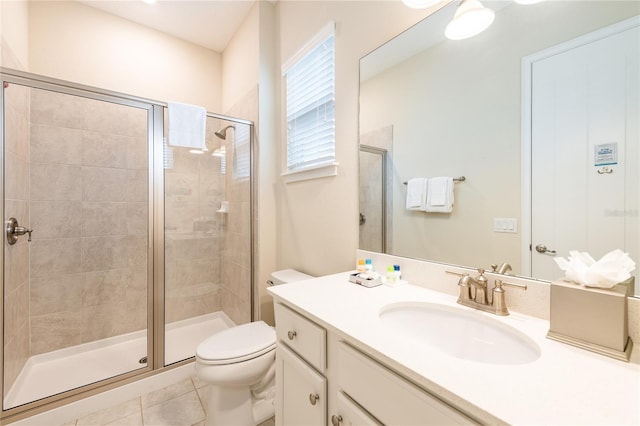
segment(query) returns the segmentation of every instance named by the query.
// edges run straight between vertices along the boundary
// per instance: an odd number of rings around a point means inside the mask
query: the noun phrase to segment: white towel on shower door
[[[206,149],[205,141],[206,123],[206,109],[199,106],[174,102],[168,102],[168,144],[177,147],[183,147],[199,149]]]

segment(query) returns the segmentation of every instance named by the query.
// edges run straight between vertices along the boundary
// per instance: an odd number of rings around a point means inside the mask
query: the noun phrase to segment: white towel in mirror
[[[406,210],[424,210],[425,205],[427,188],[426,189],[427,179],[423,178],[411,178],[407,183]]]
[[[174,102],[168,102],[168,144],[172,146],[193,148],[198,149],[206,149],[205,141],[206,121],[206,109],[199,106]]]
[[[427,188],[427,192],[425,208],[425,212],[444,213],[448,213],[452,212],[454,201],[454,183],[452,177],[436,177],[428,179]]]

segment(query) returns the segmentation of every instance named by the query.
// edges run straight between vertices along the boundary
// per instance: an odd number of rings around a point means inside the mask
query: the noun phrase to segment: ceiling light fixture
[[[448,39],[455,40],[459,40],[472,37],[480,33],[489,27],[493,21],[495,17],[494,11],[483,6],[479,0],[461,0],[459,5],[452,20],[447,26],[445,30],[445,35]]]
[[[416,9],[424,9],[434,5],[440,2],[442,0],[402,0],[403,3],[408,7]]]

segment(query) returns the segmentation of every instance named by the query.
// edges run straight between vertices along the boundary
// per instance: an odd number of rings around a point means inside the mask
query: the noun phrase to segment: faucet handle
[[[518,288],[523,290],[527,290],[527,288],[528,288],[526,284],[516,284],[503,282],[500,280],[496,280],[495,286],[496,285],[497,287],[499,282],[502,286],[512,287],[513,288]]]
[[[495,314],[504,316],[509,315],[509,312],[506,305],[505,296],[505,291],[503,286],[518,288],[525,290],[527,289],[527,286],[523,284],[518,284],[506,283],[499,279],[496,279],[494,283],[494,287],[492,291],[492,302]]]

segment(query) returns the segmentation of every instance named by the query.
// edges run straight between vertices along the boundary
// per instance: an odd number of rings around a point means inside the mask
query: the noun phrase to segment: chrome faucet
[[[446,273],[456,275],[460,277],[458,282],[459,290],[459,295],[457,303],[499,315],[503,316],[510,315],[506,306],[505,293],[503,286],[507,286],[526,290],[528,286],[521,284],[516,284],[506,283],[499,279],[495,279],[492,295],[490,302],[487,296],[487,289],[488,279],[484,276],[485,270],[480,267],[478,270],[479,276],[473,277],[466,273],[462,274],[454,272],[446,271]]]

